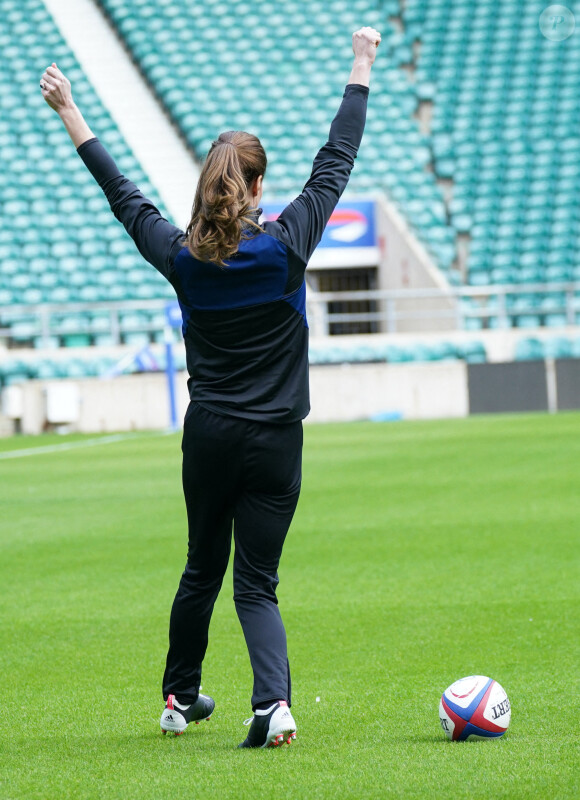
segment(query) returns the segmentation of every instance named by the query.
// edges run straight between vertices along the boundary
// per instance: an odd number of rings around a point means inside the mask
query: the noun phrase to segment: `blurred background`
[[[291,0],[203,0],[0,0],[0,38],[6,75],[0,98],[0,434],[164,428],[182,416],[187,400],[184,354],[172,287],[141,258],[76,153],[57,115],[44,103],[37,86],[44,68],[54,60],[71,80],[75,100],[124,173],[177,225],[187,225],[200,162],[221,130],[246,129],[261,137],[269,158],[264,197],[264,218],[274,218],[305,184],[316,152],[324,143],[351,67],[351,32],[365,24],[382,31],[382,42],[373,71],[367,125],[351,181],[307,270],[313,420],[428,418],[508,411],[555,411],[580,408],[580,35],[575,26],[574,4],[547,6],[545,0]],[[179,371],[173,404],[167,374],[168,360]]]

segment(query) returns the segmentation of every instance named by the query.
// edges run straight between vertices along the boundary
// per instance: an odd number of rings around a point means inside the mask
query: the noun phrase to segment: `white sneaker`
[[[172,732],[177,736],[182,734],[185,730],[190,722],[194,722],[198,725],[200,720],[204,719],[209,720],[215,707],[215,702],[211,697],[200,694],[194,704],[187,705],[183,705],[177,702],[174,695],[169,695],[165,708],[161,716],[160,722],[162,733]]]
[[[281,746],[285,743],[289,744],[296,739],[297,726],[286,701],[278,701],[269,708],[264,710],[257,709],[252,717],[243,724],[251,724],[247,738],[238,746],[241,748],[260,747],[260,748]]]

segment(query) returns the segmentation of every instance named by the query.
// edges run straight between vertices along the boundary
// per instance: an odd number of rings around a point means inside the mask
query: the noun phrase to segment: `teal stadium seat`
[[[546,340],[544,347],[544,353],[546,358],[562,359],[563,358],[571,358],[573,354],[573,343],[568,337],[557,337],[555,338]]]
[[[25,362],[15,359],[11,359],[0,363],[0,387],[4,387],[15,384],[21,383],[29,379],[32,375],[30,368]]]
[[[529,338],[518,341],[516,345],[515,355],[515,359],[519,361],[540,360],[544,358],[544,348],[543,344],[540,340],[533,338]]]
[[[51,360],[41,360],[43,361],[36,362],[34,366],[34,377],[43,380],[51,380],[66,377],[66,374],[62,364],[60,362]]]

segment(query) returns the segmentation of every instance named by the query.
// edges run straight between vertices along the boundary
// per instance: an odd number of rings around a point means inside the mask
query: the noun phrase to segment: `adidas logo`
[[[172,715],[167,715],[164,717],[166,721],[174,721],[174,719]]]

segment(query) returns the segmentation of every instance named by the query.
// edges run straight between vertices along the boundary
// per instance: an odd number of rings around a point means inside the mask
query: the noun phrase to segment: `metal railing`
[[[165,323],[144,320],[138,327],[123,327],[123,319],[125,315],[137,312],[143,312],[164,314],[168,301],[164,300],[144,300],[27,305],[0,306],[0,340],[35,341],[36,345],[42,346],[42,342],[49,342],[55,337],[63,337],[78,334],[85,334],[93,337],[103,333],[109,334],[113,345],[121,344],[124,334],[138,332],[163,334]],[[109,326],[95,325],[95,318],[100,318],[109,317]]]
[[[387,333],[410,332],[414,329],[427,331],[431,322],[436,330],[444,323],[447,330],[475,327],[488,328],[508,328],[536,321],[540,325],[560,320],[564,325],[580,325],[580,282],[476,287],[454,287],[445,291],[437,289],[412,289],[308,293],[307,308],[309,323],[313,334],[324,336],[333,332],[333,325],[351,326],[372,325],[373,332]],[[163,333],[164,327],[158,314],[164,312],[168,300],[155,300],[0,306],[0,341],[8,346],[28,341],[42,348],[42,343],[77,334],[85,334],[90,338],[106,332],[110,336],[112,344],[121,344],[127,334],[138,332],[154,335]],[[147,312],[139,325],[128,324],[127,316],[135,312]],[[368,304],[368,310],[360,310],[361,303]],[[102,319],[108,316],[109,324],[104,326]],[[331,309],[339,303],[340,309]]]
[[[561,283],[500,285],[480,287],[454,287],[446,291],[435,289],[410,289],[320,293],[310,293],[307,302],[311,327],[317,327],[320,335],[327,335],[334,324],[375,323],[384,334],[411,331],[414,323],[422,323],[421,330],[427,329],[425,323],[447,321],[450,329],[467,329],[471,320],[476,320],[484,328],[514,328],[525,318],[537,318],[540,326],[547,318],[560,316],[566,325],[580,325],[580,283]],[[373,310],[366,312],[345,310],[338,312],[329,311],[330,304],[360,303],[362,300],[373,304]]]

